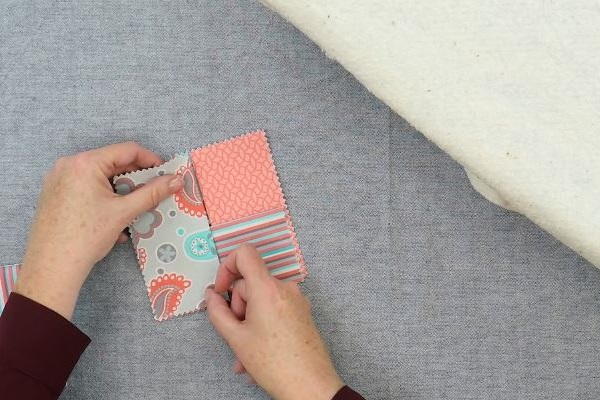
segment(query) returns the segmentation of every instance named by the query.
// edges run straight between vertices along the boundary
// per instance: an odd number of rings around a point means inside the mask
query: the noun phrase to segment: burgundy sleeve
[[[61,393],[72,370],[83,352],[90,342],[89,338],[65,318],[46,307],[28,298],[12,292],[0,318],[0,391],[5,399],[57,399]]]
[[[345,386],[340,389],[332,399],[333,400],[365,400],[362,396],[347,386]]]

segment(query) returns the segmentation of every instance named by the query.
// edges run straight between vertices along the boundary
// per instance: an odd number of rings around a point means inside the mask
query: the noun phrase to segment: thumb
[[[215,292],[213,288],[208,288],[205,293],[208,316],[210,321],[214,326],[217,331],[226,341],[232,347],[232,341],[235,341],[236,335],[240,333],[242,326],[240,322],[236,317],[222,296]]]
[[[183,178],[179,175],[166,175],[157,177],[130,193],[122,197],[122,200],[128,220],[132,220],[139,215],[153,208],[157,207],[159,203],[182,188],[183,184]]]

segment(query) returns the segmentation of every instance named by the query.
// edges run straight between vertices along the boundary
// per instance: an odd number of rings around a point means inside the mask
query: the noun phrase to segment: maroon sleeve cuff
[[[365,400],[362,396],[347,386],[345,386],[340,389],[332,399],[333,400]]]
[[[13,292],[10,296],[5,308],[0,318],[0,362],[3,370],[9,369],[18,371],[41,383],[58,396],[62,391],[71,372],[79,358],[90,342],[89,337],[83,333],[69,321],[54,311],[26,297]]]

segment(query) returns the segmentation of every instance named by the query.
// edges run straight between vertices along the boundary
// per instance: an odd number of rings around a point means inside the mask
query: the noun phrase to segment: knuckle
[[[44,175],[44,183],[49,184],[51,183],[56,184],[62,180],[65,175],[70,174],[73,170],[72,166],[73,158],[72,156],[64,156],[56,160],[53,165]]]
[[[279,285],[279,282],[277,281],[273,278],[272,278],[265,281],[264,286],[262,290],[269,296],[276,298],[282,297],[282,291]]]
[[[56,160],[51,171],[54,171],[61,170],[68,166],[68,165],[71,161],[72,157],[66,156],[62,157],[61,157]]]
[[[140,147],[139,143],[135,142],[137,141],[131,140],[129,141],[127,141],[123,143],[127,146],[136,147]]]
[[[160,191],[157,187],[153,187],[150,191],[150,200],[152,208],[156,208],[159,204],[161,200],[161,195]]]
[[[127,141],[122,143],[123,149],[125,149],[130,152],[136,152],[143,148],[142,147],[140,144],[135,141],[131,140],[132,141]]]
[[[241,254],[249,254],[257,252],[255,246],[250,243],[246,243],[248,242],[244,243],[239,247],[238,252]]]
[[[93,156],[88,152],[83,152],[69,158],[71,159],[67,162],[66,166],[76,171],[80,171],[90,166]]]
[[[126,209],[121,212],[117,213],[116,214],[116,222],[117,222],[119,226],[125,227],[130,225],[135,217],[136,216],[132,216],[128,209]]]

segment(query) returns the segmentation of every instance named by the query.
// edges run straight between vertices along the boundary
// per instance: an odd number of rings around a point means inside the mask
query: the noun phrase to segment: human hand
[[[234,369],[238,373],[246,372],[273,397],[281,400],[306,399],[331,399],[343,385],[333,366],[326,348],[312,319],[309,301],[302,295],[296,283],[279,281],[271,276],[255,248],[249,245],[243,245],[227,257],[219,268],[214,289],[210,288],[206,291],[207,308],[210,320],[238,357]],[[219,293],[223,293],[232,288],[231,307]]]
[[[135,143],[129,142],[109,146],[58,159],[50,172],[46,175],[35,219],[30,232],[26,253],[15,291],[57,312],[70,320],[80,290],[92,267],[109,252],[116,242],[124,242],[128,237],[122,232],[136,216],[154,207],[161,201],[182,187],[181,176],[166,175],[157,178],[128,195],[122,196],[114,193],[109,178],[115,175],[160,164],[161,160],[157,155]]]

